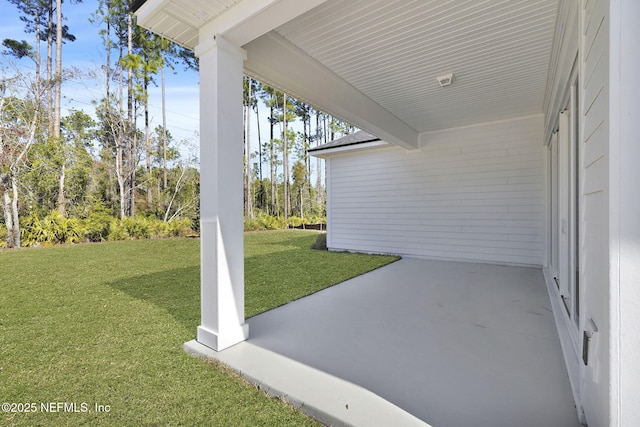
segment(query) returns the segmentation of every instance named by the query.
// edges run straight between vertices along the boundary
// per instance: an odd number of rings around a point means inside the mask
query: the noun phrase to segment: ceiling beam
[[[213,37],[219,34],[232,43],[241,46],[261,36],[321,4],[327,0],[243,0],[200,28],[200,40]]]
[[[317,61],[275,32],[271,32],[243,46],[247,53],[247,59],[244,66],[246,73],[297,98],[338,117],[390,143],[409,149],[417,149],[419,137],[418,132]]]
[[[141,26],[164,35],[162,30],[158,27],[161,22],[164,29],[175,25],[194,30],[199,33],[199,43],[205,42],[212,39],[217,35],[221,35],[227,40],[240,47],[245,44],[297,17],[325,2],[327,0],[241,0],[216,16],[210,17],[205,9],[201,14],[196,13],[187,17],[180,18],[169,12],[170,9],[194,9],[197,5],[191,0],[146,0],[136,11],[138,22]],[[190,39],[182,39],[178,38],[173,40],[187,47],[193,49],[197,43]]]

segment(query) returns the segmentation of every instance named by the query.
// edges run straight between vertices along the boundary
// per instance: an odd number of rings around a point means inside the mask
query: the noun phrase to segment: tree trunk
[[[290,205],[289,182],[288,151],[288,137],[287,133],[288,128],[287,117],[287,97],[286,92],[283,96],[283,166],[284,186],[283,190],[284,206],[284,218],[286,219],[289,217]]]
[[[118,69],[118,87],[119,91],[120,109],[124,111],[124,75],[123,66],[119,64]],[[122,42],[118,43],[119,54],[117,63],[120,64],[123,58],[123,52],[124,48],[123,47]]]
[[[307,175],[305,180],[305,184],[310,207],[310,211],[313,208],[312,203],[312,186],[311,182],[312,172],[311,161],[311,157],[308,153],[308,149],[310,148],[311,132],[312,131],[311,118],[312,110],[309,108],[304,119],[304,144],[305,142],[304,151],[307,171]]]
[[[299,188],[299,194],[300,212],[300,217],[303,218],[304,218],[303,198],[304,185]]]
[[[13,220],[13,233],[14,247],[18,248],[22,247],[21,246],[20,226],[19,222],[18,199],[18,183],[15,174],[12,174],[11,179],[12,189],[13,193],[13,197],[11,205]]]
[[[138,152],[138,142],[136,128],[137,130],[137,122],[136,118],[137,114],[134,114],[133,131],[133,135],[131,147],[131,152],[129,156],[131,163],[129,171],[129,189],[128,193],[129,203],[129,216],[135,217],[136,207],[135,203],[136,187],[136,172],[138,160],[137,154]],[[135,108],[135,113],[137,113],[137,108]]]
[[[40,17],[35,17],[35,32],[36,36],[35,51],[35,76],[36,98],[36,103],[39,109],[41,101],[41,60],[40,37],[40,31],[41,33],[40,24]]]
[[[110,19],[112,9],[111,8],[111,2],[108,0],[106,2],[107,12],[108,16],[106,20],[106,58],[106,66],[105,70],[106,76],[106,96],[107,102],[110,102],[110,91],[111,69],[111,64],[110,60],[111,54],[111,17]]]
[[[125,183],[123,161],[124,160],[122,143],[117,141],[116,152],[116,179],[118,184],[119,192],[120,218],[122,219],[125,217],[126,213]]]
[[[47,43],[47,79],[46,90],[47,104],[49,113],[48,117],[49,121],[49,135],[53,134],[53,100],[52,91],[53,69],[53,0],[49,0],[48,5],[48,20]]]
[[[61,96],[62,72],[62,0],[56,0],[56,53],[54,83],[54,104],[53,127],[53,136],[62,154],[59,178],[58,193],[57,201],[59,214],[66,216],[65,179],[65,164],[66,160],[63,148],[63,142],[61,139]]]
[[[185,165],[182,169],[181,174],[176,183],[175,188],[173,192],[172,198],[170,200],[165,212],[163,220],[164,222],[168,222],[169,220],[169,214],[176,197],[181,188],[182,184],[187,168]]]
[[[263,159],[262,152],[262,146],[260,128],[260,124],[259,107],[260,106],[256,105],[256,111],[257,127],[259,150],[258,149],[259,161],[259,177],[261,184],[263,179],[262,163]]]
[[[161,74],[162,112],[162,127],[163,155],[163,189],[166,189],[168,185],[167,170],[167,130],[166,118],[165,77],[165,54],[163,51],[163,58],[162,63]]]
[[[248,77],[248,101],[246,117],[246,193],[246,199],[245,214],[247,218],[253,218],[253,213],[251,185],[251,124],[251,114],[250,114],[252,102],[252,79]]]
[[[65,162],[66,162],[65,156],[63,153],[62,159],[62,163],[60,167],[60,170],[58,186],[58,196],[57,198],[58,210],[61,215],[66,216],[66,203],[65,190],[66,170],[66,166]],[[62,149],[62,142],[60,142],[60,149]]]
[[[316,159],[316,204],[317,208],[320,208],[321,204],[320,194],[322,182],[321,175],[322,177],[321,164],[321,160],[318,156]],[[316,113],[316,146],[321,145],[321,137],[320,116],[321,114],[319,110]]]
[[[330,126],[330,140],[328,141],[332,141],[335,140],[335,118],[333,117],[331,117]]]
[[[151,209],[153,204],[152,183],[151,153],[150,123],[149,122],[149,109],[148,96],[145,96],[144,101],[145,134],[145,154],[147,179],[146,182],[146,198],[147,210]],[[148,88],[148,80],[145,76],[144,81],[144,90],[146,95]]]
[[[256,119],[257,123],[258,145],[258,155],[259,159],[258,170],[259,181],[258,198],[257,203],[259,204],[259,208],[262,210],[266,208],[266,195],[263,178],[263,146],[261,138],[260,120],[259,109],[260,111],[259,105],[256,105]]]
[[[127,75],[127,103],[128,121],[127,146],[127,168],[128,176],[126,188],[127,192],[127,214],[133,217],[135,214],[135,172],[136,166],[135,151],[135,134],[136,130],[134,122],[133,87],[133,65],[128,60]],[[133,31],[132,14],[127,12],[127,49],[128,55],[133,55]]]
[[[62,6],[62,0],[56,0],[56,55],[54,81],[54,105],[53,128],[53,135],[55,139],[60,138],[61,102],[62,67]]]
[[[8,248],[13,248],[15,245],[13,224],[11,202],[11,198],[8,187],[5,186],[3,193],[3,209],[5,224],[7,232],[7,240],[6,240]],[[8,182],[8,176],[7,179]]]
[[[275,215],[276,213],[277,195],[275,177],[275,169],[274,146],[274,121],[273,116],[274,112],[273,101],[274,95],[272,92],[271,96],[270,115],[270,157],[270,170],[271,198],[270,202],[271,208],[271,215]]]
[[[303,133],[304,155],[304,159],[307,170],[308,179],[310,179],[311,173],[311,168],[310,157],[308,154],[308,145],[309,137],[308,132],[309,134],[311,130],[310,113],[309,111],[308,124],[307,121],[307,116],[304,114],[302,118],[303,122]]]
[[[0,183],[4,189],[3,200],[4,198],[4,207],[5,221],[8,231],[8,243],[10,243],[15,247],[21,247],[21,241],[19,220],[18,201],[19,196],[18,189],[18,182],[17,177],[20,169],[19,168],[33,143],[36,137],[36,131],[39,115],[39,109],[36,108],[30,124],[28,139],[15,159],[12,159],[8,168],[9,172],[3,176]],[[0,98],[0,111],[2,111],[4,106],[4,99]],[[5,146],[0,134],[0,148]],[[11,184],[12,196],[9,193],[9,180]]]

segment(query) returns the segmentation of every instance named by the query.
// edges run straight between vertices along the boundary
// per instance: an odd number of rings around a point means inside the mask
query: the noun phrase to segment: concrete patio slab
[[[185,344],[188,351],[220,360],[275,394],[283,395],[327,424],[338,425],[387,426],[432,425],[436,427],[463,426],[538,426],[575,427],[579,424],[542,273],[540,269],[467,263],[405,259],[250,319],[250,339],[217,354],[194,342]]]
[[[193,340],[185,344],[185,350],[195,356],[216,359],[230,366],[269,395],[284,398],[294,406],[326,425],[335,426],[401,426],[430,427],[426,423],[362,387],[286,357],[254,345],[249,342],[243,342],[221,352],[217,352]]]

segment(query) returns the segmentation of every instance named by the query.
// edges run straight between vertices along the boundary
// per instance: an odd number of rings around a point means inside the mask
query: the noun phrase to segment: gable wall
[[[328,209],[329,249],[401,254],[416,257],[513,264],[542,265],[545,251],[544,149],[541,143],[543,131],[543,116],[538,116],[424,134],[420,151],[409,151],[396,147],[383,148],[332,157],[328,160],[329,205]]]

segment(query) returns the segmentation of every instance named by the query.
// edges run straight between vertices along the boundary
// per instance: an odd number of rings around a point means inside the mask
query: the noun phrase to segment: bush
[[[288,226],[288,221],[281,217],[276,217],[264,214],[259,214],[257,218],[249,220],[245,220],[245,231],[268,230],[275,230],[286,229]]]
[[[169,227],[169,236],[174,237],[194,237],[199,235],[192,227],[192,219],[187,218],[180,219],[174,220],[168,223]],[[164,224],[168,224],[163,222],[162,222]]]
[[[303,225],[314,224],[326,224],[326,218],[317,216],[315,216],[308,218],[302,218],[295,216],[291,216],[286,220],[282,217],[271,216],[263,213],[261,213],[254,219],[245,219],[244,226],[245,231],[270,230],[275,230],[286,229],[292,227],[299,227]]]
[[[319,234],[315,242],[311,247],[311,249],[318,250],[328,250],[326,242],[326,233],[322,233],[320,234]]]
[[[141,217],[118,219],[111,216],[106,208],[97,204],[86,219],[79,219],[74,217],[66,218],[57,211],[52,211],[42,219],[35,215],[31,215],[21,220],[21,236],[23,246],[48,245],[86,241],[96,242],[135,239],[175,237],[191,237],[199,235],[192,228],[193,221],[188,218],[173,220],[169,222],[165,222],[159,219]],[[2,228],[0,232],[0,247],[6,246],[6,229]]]
[[[302,224],[307,224],[306,219],[301,218],[296,216],[292,216],[288,218],[288,226],[291,227],[298,227],[304,225]]]
[[[149,220],[143,217],[138,217],[134,218],[126,217],[125,218],[112,220],[110,225],[109,240],[141,239],[148,238],[151,236],[151,225]]]
[[[173,220],[169,222],[165,222],[159,219],[153,218],[135,217],[137,218],[112,219],[110,226],[110,231],[108,236],[108,240],[140,239],[149,238],[184,237],[191,237],[199,235],[191,228],[192,220],[188,218]]]
[[[129,237],[126,229],[123,225],[119,219],[113,218],[110,222],[109,228],[109,232],[107,238],[108,241],[112,241],[125,240]]]
[[[110,233],[110,229],[113,218],[109,213],[105,207],[99,205],[95,207],[84,221],[86,232],[85,238],[92,242],[98,242],[107,240]]]
[[[5,224],[0,224],[0,248],[3,248],[7,247],[7,239],[8,235],[7,231],[6,226]]]
[[[82,221],[76,218],[66,218],[55,209],[41,220],[35,215],[26,218],[23,222],[21,232],[22,245],[29,246],[36,244],[45,244],[76,243],[82,241],[87,231]]]
[[[128,237],[133,239],[150,238],[150,225],[149,221],[145,218],[137,217],[133,218],[129,217],[126,217],[120,220],[122,224],[126,230]]]

